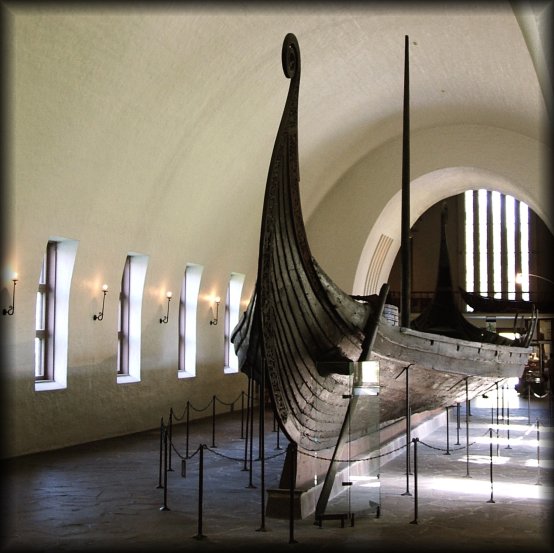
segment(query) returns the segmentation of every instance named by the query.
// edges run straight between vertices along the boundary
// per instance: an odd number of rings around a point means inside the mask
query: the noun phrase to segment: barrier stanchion
[[[260,410],[261,414],[260,423],[260,448],[259,452],[260,468],[261,507],[261,525],[258,531],[266,532],[265,521],[265,375],[266,367],[264,361],[262,364],[262,371],[260,387]]]
[[[505,449],[512,449],[510,443],[510,414],[509,403],[507,406],[507,420],[506,418],[507,426],[507,445]]]
[[[189,432],[190,412],[190,401],[187,400],[186,409],[186,457],[188,460],[189,456]]]
[[[499,412],[500,404],[499,406],[500,401],[499,396],[499,389],[498,382],[496,382],[496,455],[499,456]]]
[[[164,430],[164,467],[163,490],[164,488],[163,497],[163,504],[161,508],[160,506],[160,511],[165,511],[170,510],[167,505],[167,499],[168,483],[167,479],[168,465],[168,432],[167,427]]]
[[[466,409],[466,441],[466,477],[470,477],[469,466],[469,418],[470,414],[469,411],[470,407],[470,403],[468,391],[468,377],[466,377],[465,380]]]
[[[240,438],[244,440],[244,391],[241,391],[241,433]]]
[[[490,499],[486,502],[489,503],[495,503],[493,496],[493,429],[491,428],[489,429],[490,437]]]
[[[540,434],[539,427],[540,423],[538,418],[536,421],[536,425],[537,431],[536,429],[537,441],[537,480],[536,485],[541,485],[540,478]]]
[[[420,439],[416,437],[412,441],[414,445],[414,456],[413,454],[414,462],[414,520],[411,521],[410,524],[418,524],[418,480],[417,457],[417,443]]]
[[[172,437],[173,415],[173,408],[170,408],[169,419],[169,442],[168,457],[169,455],[168,462],[168,471],[173,471],[172,464],[172,446],[171,448],[172,441]]]
[[[248,380],[247,407],[246,418],[245,444],[244,453],[244,460],[243,471],[248,471],[247,459],[248,459],[249,430],[250,416],[250,405],[251,387],[252,379],[249,375]]]
[[[251,379],[252,383],[252,391],[249,403],[250,405],[249,415],[250,421],[249,449],[249,469],[249,481],[248,488],[256,488],[252,481],[253,475],[253,431],[254,409],[254,381],[255,380]]]
[[[289,490],[289,544],[298,543],[294,537],[294,498],[296,474],[296,444],[289,442],[288,449],[290,457],[290,467]]]
[[[212,398],[212,447],[217,447],[215,443],[215,427],[216,407],[216,398],[215,394]]]
[[[530,405],[531,387],[529,382],[528,385],[528,389],[527,387],[528,393],[528,410],[527,408],[528,414],[528,425],[531,425],[530,412]]]
[[[457,440],[455,445],[460,445],[459,437],[460,433],[460,404],[458,401],[456,404],[457,429]]]
[[[163,417],[161,417],[160,425],[160,429],[159,452],[159,479],[157,489],[163,488],[162,479],[163,454],[163,434],[164,428]]]
[[[275,449],[280,450],[283,448],[280,445],[280,428],[278,424],[277,426],[277,431],[276,429],[277,434],[276,439],[276,445]]]
[[[204,470],[203,461],[203,452],[205,445],[201,444],[199,447],[199,474],[198,497],[198,518],[197,533],[194,537],[195,539],[200,540],[204,539],[206,536],[202,533],[203,529],[203,474]]]
[[[446,450],[445,455],[450,455],[449,444],[449,408],[447,405],[446,410],[446,440],[447,446]]]

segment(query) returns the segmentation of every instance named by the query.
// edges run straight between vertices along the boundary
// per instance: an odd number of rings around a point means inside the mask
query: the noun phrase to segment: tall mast
[[[409,107],[409,61],[408,54],[409,38],[406,34],[405,39],[404,95],[403,117],[402,164],[402,199],[401,222],[401,261],[402,271],[401,294],[401,327],[410,327],[411,269],[410,226],[410,146],[409,142],[410,134]]]

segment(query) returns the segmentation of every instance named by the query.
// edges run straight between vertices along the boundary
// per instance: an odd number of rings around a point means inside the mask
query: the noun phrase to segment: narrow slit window
[[[238,323],[240,317],[242,288],[244,283],[245,275],[238,273],[231,273],[227,291],[225,309],[225,333],[224,354],[224,373],[234,373],[238,372],[238,359],[231,341],[231,334]]]
[[[48,241],[41,267],[37,292],[35,317],[36,321],[35,329],[35,390],[40,391],[67,388],[69,295],[78,241],[62,238],[56,238]]]
[[[178,373],[178,378],[187,378],[196,376],[196,344],[198,301],[200,285],[203,270],[202,266],[189,263],[186,267],[181,289],[179,309],[179,340]]]
[[[119,302],[118,335],[117,378],[118,383],[140,382],[141,352],[141,322],[142,302],[148,257],[141,254],[129,253],[126,258],[122,276]]]

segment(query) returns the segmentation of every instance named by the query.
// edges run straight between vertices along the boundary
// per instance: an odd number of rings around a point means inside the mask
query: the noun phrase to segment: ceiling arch
[[[483,188],[494,190],[513,197],[526,203],[536,212],[538,207],[534,199],[516,183],[499,174],[473,167],[450,167],[430,172],[421,176],[411,182],[411,207],[416,206],[411,211],[411,218],[416,220],[433,205],[448,197],[456,195],[468,190]],[[399,191],[389,201],[379,216],[368,236],[358,262],[353,287],[354,293],[362,295],[378,293],[382,283],[387,282],[390,271],[400,248],[401,238],[397,215],[401,208],[401,191]]]

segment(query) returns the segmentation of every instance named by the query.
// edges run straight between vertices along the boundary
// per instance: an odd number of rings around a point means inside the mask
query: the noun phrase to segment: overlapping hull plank
[[[379,302],[377,296],[364,302],[357,301],[334,285],[312,257],[308,244],[300,205],[297,134],[297,113],[300,71],[300,54],[296,37],[287,34],[283,46],[283,68],[286,76],[291,79],[288,96],[273,151],[266,187],[262,220],[257,280],[254,294],[246,312],[232,335],[241,370],[259,381],[264,365],[269,382],[269,389],[279,422],[287,437],[306,450],[318,450],[333,447],[344,419],[347,405],[342,396],[349,393],[351,380],[347,374],[319,374],[318,364],[325,362],[341,362],[358,361],[364,350],[364,344],[373,339],[377,326]]]
[[[415,322],[427,331],[390,326],[381,316],[388,289],[386,283],[378,296],[354,297],[340,290],[325,273],[312,256],[307,240],[300,204],[297,124],[300,71],[300,53],[296,38],[291,33],[285,37],[282,54],[284,74],[292,80],[275,142],[267,178],[261,226],[257,278],[254,292],[247,309],[231,336],[239,361],[240,370],[260,383],[264,372],[278,422],[288,439],[307,451],[332,450],[336,445],[349,406],[343,397],[351,394],[352,378],[344,368],[354,362],[375,359],[380,361],[380,426],[406,415],[406,392],[403,369],[410,371],[410,408],[413,413],[447,406],[484,392],[503,378],[519,375],[527,359],[528,349],[501,339],[495,344],[487,344],[485,334],[476,334],[459,312],[444,313],[442,301],[452,307],[450,277],[446,245],[442,243],[436,296],[431,312],[422,314]],[[376,422],[353,418],[350,437],[354,439]],[[456,333],[470,331],[480,340],[465,340],[463,334],[448,336],[454,330],[445,328],[445,319],[450,319]]]

